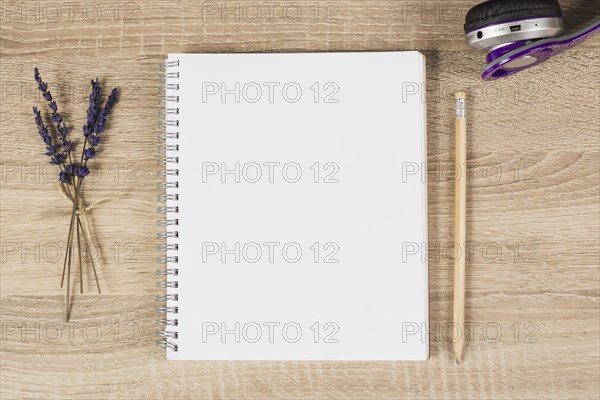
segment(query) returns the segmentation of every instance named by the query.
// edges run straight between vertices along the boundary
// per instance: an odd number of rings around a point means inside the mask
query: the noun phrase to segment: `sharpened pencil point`
[[[459,348],[455,348],[454,351],[454,357],[457,364],[460,364],[462,360],[462,348],[458,349]]]

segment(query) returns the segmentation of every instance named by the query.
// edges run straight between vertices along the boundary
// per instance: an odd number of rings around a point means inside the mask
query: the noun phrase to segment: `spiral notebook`
[[[165,193],[159,197],[165,214],[160,275],[167,294],[159,296],[163,316],[159,344],[166,348],[168,360],[425,360],[428,356],[427,195],[425,176],[426,151],[425,60],[418,52],[373,52],[367,53],[245,54],[170,54],[165,65],[166,139],[163,145],[165,168]]]

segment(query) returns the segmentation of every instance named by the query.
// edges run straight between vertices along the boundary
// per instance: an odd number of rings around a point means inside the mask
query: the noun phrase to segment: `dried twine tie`
[[[114,203],[119,201],[119,199],[115,197],[108,197],[100,199],[84,207],[81,197],[79,196],[77,208],[75,212],[83,228],[83,235],[90,251],[90,255],[93,261],[93,256],[91,253],[91,248],[93,244],[92,240],[92,235],[87,218],[87,213],[100,206]],[[59,182],[58,183],[59,190],[72,207],[74,205],[75,201],[72,194],[66,189],[66,185]],[[99,268],[101,267],[100,253],[99,251],[97,263]]]

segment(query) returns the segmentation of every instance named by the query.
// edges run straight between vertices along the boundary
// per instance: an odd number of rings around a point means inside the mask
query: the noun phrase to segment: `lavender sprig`
[[[61,151],[59,146],[53,142],[48,130],[44,123],[40,112],[37,107],[33,107],[33,112],[35,116],[35,122],[38,129],[38,132],[44,142],[46,146],[46,155],[50,157],[50,163],[54,165],[61,165],[65,157],[65,153]]]
[[[101,112],[99,118],[98,118],[94,127],[95,134],[99,134],[104,131],[107,120],[107,118],[111,111],[114,105],[118,100],[118,92],[117,88],[113,88],[106,102],[104,107]]]
[[[62,116],[58,111],[57,105],[48,89],[47,83],[43,81],[37,67],[34,70],[34,77],[38,85],[38,89],[41,91],[44,98],[47,102],[49,107],[52,112],[51,120],[56,125],[57,135],[61,140],[64,151],[69,158],[74,147],[74,143],[68,139],[68,130],[63,120]]]
[[[92,89],[91,93],[89,97],[89,106],[87,112],[87,119],[86,123],[83,127],[83,133],[86,138],[93,133],[95,124],[100,110],[100,97],[101,87],[98,78],[91,81]]]
[[[114,88],[108,98],[103,108],[101,108],[100,103],[101,86],[97,77],[96,80],[91,81],[92,89],[89,98],[89,104],[87,112],[87,119],[82,129],[84,137],[84,143],[82,147],[82,153],[80,163],[71,163],[65,166],[66,175],[68,175],[68,179],[76,177],[80,180],[79,184],[90,172],[86,162],[96,156],[96,148],[100,142],[100,133],[104,131],[108,116],[114,105],[118,100],[118,89]]]
[[[90,95],[90,106],[88,110],[88,121],[83,127],[84,136],[86,137],[86,142],[82,154],[82,160],[85,160],[84,168],[88,160],[96,156],[96,147],[100,144],[101,134],[104,130],[111,110],[118,100],[118,89],[114,87],[103,108],[99,111],[97,99],[95,97],[95,91],[99,86],[98,82],[92,81],[92,92]],[[92,121],[90,117],[95,115],[96,119]],[[86,147],[88,143],[90,147]]]
[[[80,233],[83,228],[78,212],[81,188],[84,178],[89,174],[88,161],[96,156],[96,148],[100,142],[100,135],[104,130],[107,123],[107,119],[114,105],[118,100],[118,90],[114,87],[103,108],[101,105],[101,87],[98,78],[91,81],[92,89],[89,99],[89,104],[86,123],[83,127],[84,141],[82,148],[81,159],[78,163],[74,163],[71,156],[75,146],[68,138],[68,130],[48,87],[47,83],[42,80],[38,68],[34,68],[34,77],[43,96],[52,112],[51,119],[56,128],[57,139],[53,140],[48,129],[44,123],[41,113],[35,106],[33,111],[38,132],[46,147],[46,155],[50,157],[50,163],[59,166],[59,180],[63,182],[72,199],[73,204],[67,240],[67,250],[64,261],[61,285],[63,287],[66,272],[67,279],[66,290],[66,320],[69,321],[70,305],[70,279],[74,237],[76,232],[79,254],[79,274],[83,277]],[[94,264],[92,261],[92,266],[99,294],[100,288]],[[83,293],[83,279],[80,279],[80,292]],[[67,156],[69,161],[65,162]]]

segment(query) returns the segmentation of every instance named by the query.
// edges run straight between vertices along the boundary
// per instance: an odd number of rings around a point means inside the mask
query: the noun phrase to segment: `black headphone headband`
[[[475,6],[467,13],[464,28],[467,33],[489,25],[522,19],[542,17],[562,17],[562,12],[558,0],[490,0]]]

